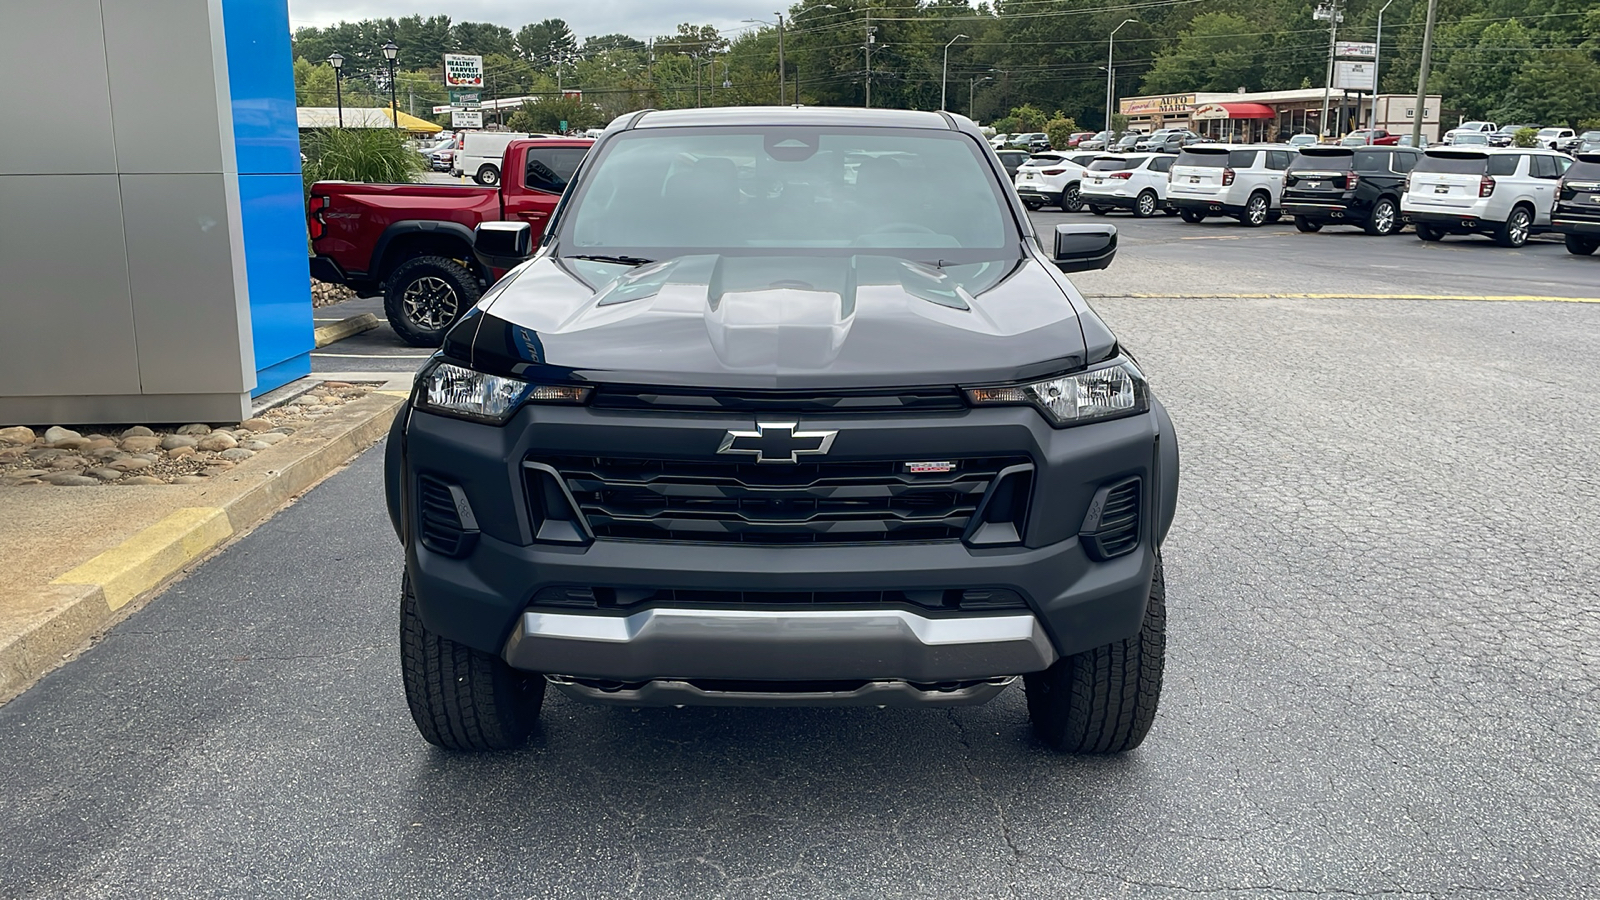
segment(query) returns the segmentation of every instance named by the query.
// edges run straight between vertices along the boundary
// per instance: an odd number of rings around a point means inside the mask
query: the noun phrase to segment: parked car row
[[[1397,234],[1409,223],[1422,241],[1435,242],[1448,235],[1484,235],[1507,247],[1522,247],[1535,233],[1563,233],[1569,252],[1587,256],[1600,247],[1600,151],[1570,156],[1544,148],[1504,148],[1452,143],[1423,150],[1397,145],[1313,145],[1296,149],[1284,144],[1234,145],[1201,143],[1185,147],[1178,153],[1038,153],[1018,170],[1014,185],[1028,209],[1056,206],[1069,213],[1085,209],[1099,216],[1121,208],[1143,218],[1163,212],[1193,224],[1224,215],[1253,228],[1291,216],[1299,231],[1310,233],[1335,225],[1354,226],[1376,237]]]

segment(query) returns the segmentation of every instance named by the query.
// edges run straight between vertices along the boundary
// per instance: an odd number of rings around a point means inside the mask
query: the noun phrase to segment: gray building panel
[[[216,173],[231,169],[231,116],[224,120],[221,113],[227,99],[225,58],[220,71],[214,39],[220,42],[220,25],[213,36],[212,16],[220,20],[220,0],[107,0],[103,3],[106,50],[119,171],[123,173]]]
[[[53,0],[39,3],[28,0],[0,0],[0,83],[7,86],[0,94],[0,119],[16,130],[0,149],[0,175],[113,173],[116,169],[109,88],[99,0]]]
[[[249,318],[242,282],[242,237],[239,230],[237,185],[222,174],[125,174],[120,177],[126,225],[129,275],[138,345],[141,384],[144,394],[246,391],[254,384],[253,356],[247,339]]]
[[[140,388],[119,189],[116,175],[0,175],[0,272],[6,273],[1,305],[6,325],[0,329],[0,396],[21,397],[54,394],[136,393]]]

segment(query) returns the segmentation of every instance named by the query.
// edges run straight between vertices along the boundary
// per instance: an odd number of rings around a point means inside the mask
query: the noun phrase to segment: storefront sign
[[[1375,43],[1365,42],[1338,41],[1336,45],[1336,56],[1342,58],[1357,58],[1370,59],[1376,56],[1377,48]]]
[[[1130,116],[1158,114],[1163,115],[1170,115],[1188,112],[1195,104],[1195,95],[1191,93],[1151,97],[1141,97],[1121,99],[1119,106],[1121,114]]]
[[[1221,104],[1212,103],[1202,105],[1196,108],[1192,116],[1193,120],[1224,120],[1229,118],[1228,110]]]
[[[1374,63],[1340,60],[1336,64],[1333,88],[1337,90],[1346,90],[1368,92],[1374,91],[1376,72]]]
[[[452,88],[478,88],[483,86],[483,57],[475,55],[451,54],[444,54],[444,73],[446,86]]]
[[[482,111],[452,110],[452,128],[483,128]]]
[[[480,108],[480,102],[481,92],[476,90],[468,90],[450,89],[449,96],[451,105],[463,109],[472,110]]]

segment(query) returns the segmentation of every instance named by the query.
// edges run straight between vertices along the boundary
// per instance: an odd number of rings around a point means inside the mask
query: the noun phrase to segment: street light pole
[[[958,34],[947,43],[944,48],[943,63],[941,79],[941,102],[940,107],[941,111],[947,111],[946,95],[948,76],[948,56],[950,47],[957,41],[969,37],[963,34]]]
[[[975,84],[984,81],[989,81],[993,80],[993,76],[973,76],[969,81],[969,98],[968,117],[976,121],[974,105],[975,88]]]
[[[398,116],[396,94],[396,82],[395,75],[397,54],[399,49],[397,44],[391,38],[382,48],[382,52],[388,63],[391,100],[391,117],[394,128],[398,129]]]
[[[865,75],[865,108],[871,108],[872,71],[871,66],[871,54],[872,46],[875,41],[874,28],[871,24],[870,17],[871,10],[869,6],[866,11]]]
[[[1427,84],[1431,62],[1433,35],[1436,18],[1437,0],[1429,0],[1428,4],[1419,73],[1417,99],[1413,118],[1412,145],[1419,148],[1423,146],[1421,142],[1421,132],[1425,111]]]
[[[328,62],[335,72],[336,80],[336,99],[338,127],[343,128],[342,113],[342,87],[341,83],[342,69],[345,59],[341,54],[336,51],[328,57]]]
[[[1138,21],[1130,18],[1123,21],[1111,31],[1108,41],[1108,50],[1105,127],[1109,131],[1113,129],[1113,107],[1114,103],[1113,84],[1114,44],[1114,36],[1124,25]]]
[[[1373,68],[1374,72],[1371,105],[1368,125],[1369,143],[1373,142],[1376,138],[1375,134],[1377,122],[1377,100],[1379,84],[1378,80],[1380,72],[1382,29],[1383,16],[1388,7],[1392,4],[1393,0],[1387,0],[1378,13]]]
[[[777,20],[778,50],[778,65],[780,100],[780,105],[786,105],[786,84],[784,48],[784,16],[782,12],[775,13]]]

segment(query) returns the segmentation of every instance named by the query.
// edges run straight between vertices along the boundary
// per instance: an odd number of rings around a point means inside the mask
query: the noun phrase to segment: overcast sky
[[[786,8],[790,0],[289,0],[290,26],[325,26],[344,20],[446,14],[454,21],[486,21],[515,29],[548,18],[563,18],[580,39],[593,35],[620,33],[642,38],[674,33],[678,23],[715,24],[721,29],[736,29],[744,18],[774,19],[773,11]]]

